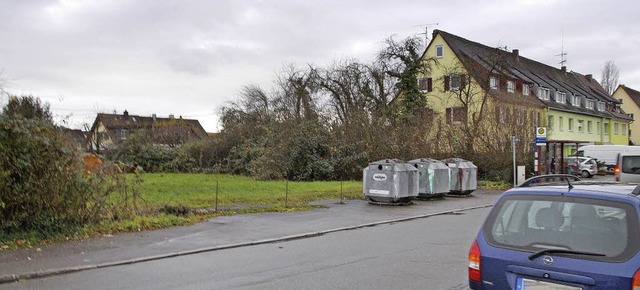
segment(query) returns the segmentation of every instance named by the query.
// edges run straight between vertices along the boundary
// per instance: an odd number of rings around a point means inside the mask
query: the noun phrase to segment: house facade
[[[130,115],[126,110],[121,114],[109,114],[99,113],[94,122],[88,135],[87,142],[87,149],[92,152],[101,153],[106,150],[110,149],[133,136],[143,134],[154,144],[166,146],[176,146],[191,141],[200,140],[208,137],[207,133],[201,125],[198,120],[177,118],[171,115],[169,118],[160,118],[155,115],[149,116]]]
[[[469,138],[475,151],[489,150],[492,146],[499,152],[511,151],[506,142],[510,136],[516,136],[524,148],[533,148],[536,127],[547,127],[546,146],[541,146],[543,166],[549,167],[551,158],[561,158],[574,154],[578,146],[585,144],[629,144],[628,128],[633,119],[621,109],[621,102],[609,95],[592,76],[569,71],[565,67],[557,68],[520,56],[519,50],[508,51],[483,45],[443,31],[436,30],[423,55],[423,60],[429,68],[428,72],[418,78],[418,83],[427,98],[428,105],[438,113],[443,132],[460,132],[459,138]]]
[[[619,85],[612,95],[616,99],[622,102],[621,108],[632,117],[636,116],[640,116],[640,92],[634,89],[627,87],[624,85]],[[630,140],[630,144],[635,145],[640,145],[640,122],[634,122],[630,124],[628,133]]]

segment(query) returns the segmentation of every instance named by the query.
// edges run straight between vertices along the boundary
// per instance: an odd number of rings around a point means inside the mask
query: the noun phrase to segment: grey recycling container
[[[408,202],[418,196],[418,169],[408,163],[394,159],[386,159],[370,163],[363,171],[363,192],[366,197],[372,201],[393,203],[400,202]]]
[[[419,178],[418,185],[418,197],[429,198],[445,196],[450,190],[450,169],[446,164],[439,160],[428,158],[420,158],[408,162],[418,169]]]
[[[451,158],[442,160],[450,169],[450,174],[451,178],[449,194],[456,195],[467,195],[471,193],[477,189],[477,167],[470,161],[458,158]]]

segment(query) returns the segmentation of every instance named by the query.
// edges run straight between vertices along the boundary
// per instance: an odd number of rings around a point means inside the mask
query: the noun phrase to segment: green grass
[[[141,175],[143,181],[139,186],[140,194],[145,203],[152,208],[157,209],[166,206],[183,206],[194,209],[205,208],[214,208],[216,201],[216,190],[217,192],[218,208],[237,209],[262,209],[269,207],[276,211],[288,208],[302,208],[307,207],[309,202],[326,199],[339,199],[341,194],[341,182],[335,181],[302,182],[284,181],[258,181],[249,177],[221,174],[183,174],[175,173],[152,174],[146,173]],[[342,194],[345,199],[362,198],[362,183],[358,181],[344,181],[342,185]]]

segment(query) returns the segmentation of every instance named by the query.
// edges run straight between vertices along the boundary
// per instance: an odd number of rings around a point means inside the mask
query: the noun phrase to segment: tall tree
[[[613,61],[609,60],[605,64],[602,71],[601,84],[606,91],[610,94],[612,94],[616,88],[618,84],[619,74],[619,70]]]
[[[422,58],[423,47],[423,43],[421,39],[417,37],[410,37],[400,42],[396,42],[393,38],[389,37],[385,42],[386,46],[378,55],[378,59],[386,64],[387,74],[397,79],[396,89],[404,96],[401,98],[402,104],[403,115],[410,117],[417,112],[422,112],[427,106],[426,97],[420,90],[417,80],[418,76],[428,74],[429,70],[430,60]]]

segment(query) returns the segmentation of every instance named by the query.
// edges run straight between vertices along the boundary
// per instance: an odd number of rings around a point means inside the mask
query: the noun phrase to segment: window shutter
[[[460,87],[461,91],[462,89],[463,91],[466,86],[467,75],[466,77],[466,75],[460,75]]]
[[[432,82],[432,78],[428,78],[427,81],[427,91],[429,92],[433,91]]]
[[[450,78],[447,74],[444,78],[444,89],[445,91],[449,91],[449,86]]]
[[[446,122],[447,124],[452,123],[452,109],[453,108],[450,107],[446,108],[445,114]]]

